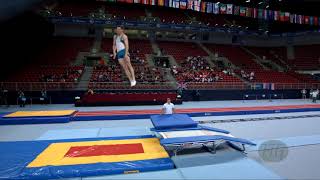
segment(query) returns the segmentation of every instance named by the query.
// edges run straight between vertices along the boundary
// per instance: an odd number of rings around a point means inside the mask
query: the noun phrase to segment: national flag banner
[[[304,24],[310,24],[310,20],[309,16],[305,16],[304,19]]]
[[[259,19],[263,19],[264,17],[264,13],[263,15],[264,11],[263,9],[258,9],[258,17]]]
[[[201,3],[201,7],[200,11],[205,13],[206,11],[206,7],[207,3],[203,1]]]
[[[274,11],[272,10],[268,10],[268,20],[274,20]]]
[[[134,3],[141,3],[140,0],[134,0]]]
[[[240,7],[240,16],[246,16],[246,7]]]
[[[163,4],[167,7],[169,7],[170,0],[165,0],[165,4]]]
[[[164,6],[165,2],[164,4],[165,0],[158,0],[158,6]]]
[[[200,2],[202,1],[198,0],[195,0],[194,3],[194,10],[199,12],[200,10]]]
[[[290,14],[290,23],[295,23],[294,17],[295,19],[295,14]]]
[[[264,20],[268,20],[268,11],[269,10],[265,9],[263,11],[263,18]]]
[[[275,21],[279,21],[280,19],[280,15],[279,11],[274,11],[274,19]]]
[[[285,13],[284,12],[280,12],[280,21],[284,22],[285,20]]]
[[[227,14],[233,14],[233,4],[227,4]]]
[[[194,10],[194,4],[193,6],[194,2],[193,0],[188,0],[188,9],[193,10]]]
[[[309,24],[312,25],[314,25],[314,17],[312,16],[310,16],[309,20]]]
[[[220,14],[226,14],[227,10],[226,8],[226,4],[224,4],[220,3]]]
[[[298,15],[296,14],[294,14],[294,23],[298,23]]]
[[[253,18],[258,18],[258,9],[257,8],[253,8]]]
[[[298,15],[297,23],[299,24],[303,24],[303,20],[302,15]]]
[[[142,4],[146,4],[145,5],[149,4],[149,0],[142,0]]]
[[[173,7],[173,0],[169,0],[169,7]]]
[[[289,21],[290,19],[290,13],[289,12],[285,12],[284,21]]]
[[[319,21],[317,16],[315,16],[314,19],[314,25],[317,26],[319,25]]]
[[[252,8],[248,8],[247,6],[246,11],[246,17],[252,17]]]
[[[126,3],[133,3],[133,0],[126,0]]]
[[[179,0],[173,0],[173,8],[179,8],[180,4]]]
[[[214,3],[214,4],[213,8],[214,6],[213,13],[215,14],[219,14],[220,10],[220,6],[219,3]]]
[[[209,13],[213,13],[213,3],[209,2],[207,2],[206,8],[206,12]]]
[[[187,0],[180,0],[180,9],[187,9]]]
[[[151,5],[156,5],[156,0],[151,0]]]
[[[233,14],[236,15],[240,15],[240,6],[234,6],[234,10]]]

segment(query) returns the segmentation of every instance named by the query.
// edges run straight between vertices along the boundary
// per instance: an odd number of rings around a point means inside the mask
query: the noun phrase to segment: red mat
[[[308,104],[304,105],[297,105],[277,106],[265,106],[245,107],[240,107],[220,108],[195,108],[181,109],[177,109],[177,113],[187,113],[208,112],[227,112],[244,111],[248,111],[269,110],[281,110],[290,109],[311,108],[320,108],[320,104]],[[77,112],[75,116],[102,116],[121,115],[137,115],[142,114],[140,115],[147,114],[157,114],[161,113],[161,109],[155,109],[151,110],[121,110],[103,111],[99,111],[81,112]]]

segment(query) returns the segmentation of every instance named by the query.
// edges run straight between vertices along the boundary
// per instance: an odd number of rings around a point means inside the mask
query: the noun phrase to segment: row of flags
[[[137,3],[141,4],[150,5],[164,6],[173,8],[186,9],[192,10],[205,13],[220,14],[226,14],[252,18],[263,19],[269,21],[277,21],[294,23],[299,24],[304,24],[313,25],[317,26],[320,25],[320,18],[316,16],[309,16],[294,14],[292,13],[273,10],[256,8],[247,7],[234,5],[235,4],[226,4],[218,2],[218,3],[202,1],[203,0],[98,0],[101,1],[117,2],[132,3]]]

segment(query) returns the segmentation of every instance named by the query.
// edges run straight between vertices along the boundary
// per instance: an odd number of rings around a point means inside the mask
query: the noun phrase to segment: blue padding
[[[227,141],[240,143],[244,144],[251,145],[255,146],[256,144],[252,142],[245,139],[231,137],[218,135],[216,136],[201,136],[183,137],[173,138],[161,139],[160,141],[161,145],[174,145],[174,144],[178,145],[186,143],[203,143],[215,141],[219,140],[223,140]]]
[[[192,120],[188,115],[184,114],[173,114],[171,115],[157,115],[151,116],[151,120],[154,126],[157,130],[181,128],[193,128],[197,127],[198,123]]]
[[[45,133],[38,138],[36,139],[39,140],[50,140],[63,139],[67,139],[86,138],[94,138],[98,137],[98,134],[100,130],[100,128],[92,128],[88,129],[66,129],[50,130]]]
[[[27,168],[26,166],[32,161],[52,143],[63,142],[77,142],[84,141],[107,140],[124,139],[147,138],[154,137],[152,136],[133,136],[129,137],[103,138],[74,139],[64,140],[33,141],[0,142],[0,179],[46,179],[69,178],[75,177],[96,176],[114,174],[120,174],[129,171],[137,170],[141,172],[158,170],[173,169],[174,165],[170,158],[155,159],[151,160],[132,161],[128,162],[108,163],[83,164],[81,165],[53,166],[48,166],[36,168]]]
[[[304,136],[290,137],[278,138],[274,139],[256,140],[253,141],[258,145],[255,147],[251,147],[246,150],[250,151],[254,151],[271,149],[276,148],[288,148],[292,147],[301,146],[311,145],[320,144],[320,135],[312,135],[310,136]],[[271,140],[277,140],[282,142],[285,147],[281,147],[280,144],[276,146],[268,145],[270,146],[262,146],[263,143],[270,141]]]
[[[0,118],[0,125],[10,125],[27,124],[41,124],[58,123],[67,123],[71,121],[72,117],[70,116],[63,116],[61,117],[37,117],[19,118]]]
[[[203,126],[199,125],[198,127],[199,127],[204,130],[212,131],[217,132],[228,134],[231,132],[225,130],[211,127]]]

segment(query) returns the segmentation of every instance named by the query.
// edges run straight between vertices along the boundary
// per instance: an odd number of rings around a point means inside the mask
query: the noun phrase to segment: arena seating
[[[274,62],[278,65],[284,68],[287,68],[288,66],[289,65],[285,63],[286,61],[286,51],[285,47],[245,47],[248,49],[252,52],[259,56],[261,58],[263,58],[264,55],[266,58],[266,60],[270,60]]]
[[[221,56],[227,57],[233,64],[241,68],[241,69],[250,70],[260,70],[263,68],[253,60],[252,60],[254,57],[247,53],[238,46],[224,45],[210,44],[206,44],[206,47],[211,51],[214,53],[216,53],[216,52]]]
[[[38,66],[34,65],[29,68],[26,68],[22,71],[12,76],[9,80],[9,81],[16,82],[77,82],[81,76],[84,70],[84,66]]]
[[[320,55],[320,50],[319,52],[320,46],[318,45],[310,45],[306,46],[295,46],[294,51],[295,49],[295,59],[289,60],[287,60],[288,64],[291,64],[292,69],[295,70],[315,70],[319,69],[320,61],[319,63]]]
[[[42,51],[37,59],[38,59],[38,63],[45,65],[48,64],[52,64],[53,61],[55,65],[67,65],[73,62],[77,56],[79,52],[88,52],[92,49],[94,39],[92,38],[82,38],[60,37],[54,37],[49,43],[48,41],[48,46]]]
[[[208,54],[197,45],[197,44],[189,42],[173,42],[163,41],[159,41],[156,43],[160,46],[158,47],[161,48],[164,50],[164,54],[168,55],[172,55],[178,63],[180,63],[184,61],[186,57],[191,56],[208,56]]]
[[[95,11],[102,6],[99,5],[101,4],[95,3],[81,3],[81,2],[74,4],[76,3],[68,2],[62,2],[64,3],[59,3],[57,7],[54,10],[61,13],[60,15],[62,16],[71,17],[69,16],[80,17],[86,17],[91,13]]]

